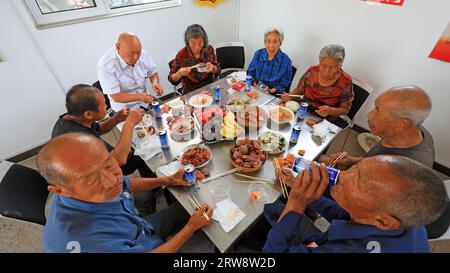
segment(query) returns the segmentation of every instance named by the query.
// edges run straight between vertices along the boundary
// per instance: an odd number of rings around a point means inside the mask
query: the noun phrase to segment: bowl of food
[[[209,106],[213,103],[213,97],[207,94],[201,93],[199,94],[197,94],[189,98],[189,101],[188,101],[190,105],[196,108],[203,108]]]
[[[238,123],[246,127],[247,128],[259,128],[266,124],[268,117],[268,115],[266,111],[262,108],[258,106],[251,105],[247,106],[247,107],[239,109],[237,113],[237,119]]]
[[[295,116],[293,112],[287,108],[285,107],[277,106],[270,111],[269,116],[272,121],[277,124],[281,124],[280,125],[289,123],[293,120]]]
[[[270,154],[277,154],[281,153],[286,149],[287,145],[286,139],[281,135],[271,131],[270,131],[262,133],[258,136],[258,140],[261,141],[263,150],[269,153]]]
[[[212,157],[212,152],[208,147],[203,144],[193,144],[188,146],[183,149],[181,154],[179,157],[180,162],[184,165],[192,164],[197,169],[203,168],[205,166],[209,163]]]
[[[300,106],[300,104],[296,101],[294,101],[290,100],[285,103],[285,107],[289,109],[290,110],[295,113],[296,112],[297,112]]]
[[[251,103],[250,99],[242,97],[238,96],[240,97],[235,97],[229,100],[227,104],[227,110],[234,112],[236,112],[240,109],[245,107],[251,104]]]
[[[167,123],[169,127],[170,135],[173,139],[178,141],[183,140],[190,140],[195,126],[195,121],[190,117],[186,117],[180,116],[182,117],[168,117],[167,119]]]
[[[248,186],[248,193],[251,200],[255,202],[268,202],[269,200],[272,189],[271,188],[268,184],[257,183],[253,183]]]
[[[242,172],[254,172],[260,170],[268,157],[267,152],[262,149],[262,145],[260,141],[254,140],[245,139],[243,140],[239,140],[231,147],[229,157],[232,165],[237,168]]]

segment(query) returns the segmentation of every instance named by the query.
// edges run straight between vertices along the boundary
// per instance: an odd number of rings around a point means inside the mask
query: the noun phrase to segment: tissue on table
[[[245,217],[245,213],[240,210],[238,206],[229,199],[225,199],[217,203],[212,216],[213,219],[219,222],[219,223],[226,233],[230,231]]]
[[[136,141],[136,148],[134,154],[142,157],[144,161],[145,160],[148,160],[154,156],[162,151],[160,143],[158,136],[154,135],[149,137],[145,137]]]
[[[176,173],[179,169],[183,168],[183,165],[179,162],[181,161],[176,160],[166,165],[162,166],[157,169],[156,174],[159,176],[170,176]]]
[[[323,141],[329,131],[330,132],[333,133],[337,133],[339,129],[339,127],[329,122],[328,120],[324,119],[323,120],[323,121],[312,126],[314,131],[313,134],[314,135],[320,137]]]

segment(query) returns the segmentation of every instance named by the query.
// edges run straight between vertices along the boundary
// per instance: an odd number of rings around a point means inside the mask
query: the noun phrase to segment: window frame
[[[66,25],[84,22],[94,20],[135,13],[158,9],[180,6],[182,4],[182,0],[161,0],[157,2],[139,4],[126,7],[110,8],[106,0],[95,0],[96,6],[87,8],[75,9],[44,14],[41,11],[41,9],[36,0],[22,0],[32,18],[37,29],[42,29]]]

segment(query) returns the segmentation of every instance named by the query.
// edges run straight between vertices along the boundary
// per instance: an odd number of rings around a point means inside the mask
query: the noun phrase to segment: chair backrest
[[[182,88],[181,83],[180,83],[176,85],[172,85],[174,86],[174,90],[173,90],[176,95],[183,95],[184,93]],[[175,60],[175,58],[176,54],[174,54],[167,58],[168,60],[169,71],[171,70],[172,64]],[[173,97],[173,95],[169,94],[167,94],[167,95],[160,98],[158,100],[165,101]],[[174,58],[171,58],[172,57]]]
[[[450,227],[449,229],[450,221],[450,201],[447,206],[447,207],[442,214],[435,222],[431,224],[426,226],[427,231],[428,235],[428,239],[445,240],[449,240],[450,238]],[[447,193],[450,199],[450,180],[445,180],[447,181],[443,181],[444,185],[445,185]]]
[[[292,73],[291,80],[291,84],[289,88],[289,90],[292,89],[293,80],[296,74],[297,70],[297,68],[293,66],[292,67]]]
[[[103,93],[104,94],[105,102],[105,103],[107,107],[107,109],[110,109],[111,108],[110,101],[108,95],[107,95]],[[103,90],[99,81],[97,81],[91,85],[95,87],[97,88],[103,92]]]
[[[354,99],[350,110],[348,114],[346,115],[351,119],[353,119],[368,97],[373,90],[373,88],[369,85],[357,79],[353,79],[353,83]]]
[[[17,164],[5,161],[0,163],[0,214],[1,216],[38,224],[45,225],[46,221],[45,214],[45,206],[49,193],[47,189],[48,185],[46,181],[36,170]]]
[[[239,68],[243,69],[245,64],[245,47],[243,43],[237,42],[227,42],[221,43],[216,45],[215,47],[217,59],[220,64],[221,69],[234,68]]]

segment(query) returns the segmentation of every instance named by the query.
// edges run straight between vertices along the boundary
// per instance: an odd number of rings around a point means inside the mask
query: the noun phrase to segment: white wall
[[[31,34],[36,41],[65,90],[78,83],[92,83],[97,80],[96,65],[100,56],[115,44],[118,34],[125,31],[134,32],[140,37],[143,47],[152,57],[159,69],[163,86],[167,88],[172,87],[167,80],[169,69],[166,58],[170,55],[176,53],[184,44],[183,35],[187,26],[194,23],[198,23],[204,26],[213,45],[220,42],[236,40],[236,1],[228,0],[213,8],[195,5],[193,0],[182,0],[182,5],[177,7],[148,11],[64,26],[40,30],[35,29],[30,16],[27,13],[22,1],[8,0],[14,3],[24,19]]]
[[[220,42],[236,40],[236,1],[228,0],[213,8],[194,5],[192,0],[183,0],[181,6],[138,13],[41,30],[37,30],[22,1],[14,0],[1,0],[0,5],[0,34],[2,38],[0,45],[0,57],[9,61],[0,63],[0,90],[2,98],[0,102],[0,112],[2,117],[0,123],[2,135],[0,139],[0,160],[8,158],[38,146],[49,140],[52,127],[58,115],[64,112],[64,95],[71,86],[78,83],[92,83],[97,80],[96,64],[101,55],[114,45],[119,33],[125,31],[135,32],[140,37],[144,48],[153,58],[158,67],[162,84],[167,89],[173,89],[167,80],[168,70],[167,57],[175,53],[184,45],[183,36],[185,28],[192,23],[199,23],[204,26],[213,45]]]
[[[0,161],[22,152],[36,147],[46,142],[50,137],[51,130],[58,114],[64,111],[63,94],[54,76],[45,62],[26,29],[15,12],[10,1],[0,1],[0,35],[2,39],[0,45],[0,56],[3,61],[0,64]]]
[[[366,115],[373,105],[374,98],[382,91],[390,87],[403,84],[415,84],[427,90],[433,102],[433,110],[425,125],[431,132],[435,140],[436,161],[450,167],[450,131],[448,127],[450,114],[450,63],[427,58],[450,19],[450,1],[446,0],[407,0],[403,7],[387,6],[368,6],[365,2],[358,0],[242,0],[240,4],[239,29],[239,39],[247,45],[247,65],[256,49],[263,47],[263,33],[266,28],[272,26],[280,26],[285,32],[285,41],[282,48],[291,58],[294,64],[299,70],[294,80],[294,85],[310,65],[318,63],[318,53],[324,44],[335,43],[343,44],[348,52],[343,67],[351,76],[365,81],[374,87],[375,92],[363,107],[356,121],[358,125],[367,128]]]

